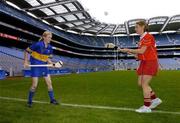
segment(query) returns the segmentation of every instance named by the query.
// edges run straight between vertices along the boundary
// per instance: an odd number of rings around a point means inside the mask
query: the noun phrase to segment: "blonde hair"
[[[40,39],[38,40],[41,41],[43,40],[43,37],[46,37],[48,35],[52,35],[52,33],[48,31],[45,31],[42,35]]]
[[[141,21],[136,22],[136,24],[142,27],[143,25],[144,27],[144,32],[148,31],[149,29],[148,25],[145,21],[141,20]]]

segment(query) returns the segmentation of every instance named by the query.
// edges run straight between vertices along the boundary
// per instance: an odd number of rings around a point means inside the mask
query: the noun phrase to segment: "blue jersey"
[[[30,60],[31,64],[47,64],[47,61],[51,56],[53,52],[52,46],[49,44],[48,45],[46,48],[45,45],[44,41],[39,41],[39,42],[32,44],[29,48],[31,51],[31,55]]]
[[[30,57],[30,63],[33,65],[43,64],[47,64],[47,60],[51,57],[52,57],[53,50],[51,45],[49,43],[47,47],[45,47],[45,45],[44,41],[40,41],[38,42],[37,42],[31,45],[27,50],[29,53],[30,51],[31,56]],[[47,76],[48,74],[48,68],[46,67],[32,67],[31,70],[31,75],[32,77],[36,77]]]

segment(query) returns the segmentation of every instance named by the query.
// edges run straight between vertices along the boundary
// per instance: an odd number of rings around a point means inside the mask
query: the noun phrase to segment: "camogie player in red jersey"
[[[148,30],[148,26],[145,21],[140,21],[136,23],[135,29],[136,33],[140,35],[140,40],[138,45],[138,49],[119,49],[119,51],[124,52],[131,54],[134,54],[139,61],[140,59],[140,64],[137,70],[138,80],[138,85],[142,87],[144,98],[144,105],[135,111],[141,113],[146,113],[151,112],[151,109],[153,109],[157,107],[158,105],[162,103],[161,99],[157,98],[155,94],[155,93],[150,86],[150,83],[154,75],[155,77],[157,73],[159,65],[158,63],[158,59],[156,45],[155,40],[153,36],[147,32]]]

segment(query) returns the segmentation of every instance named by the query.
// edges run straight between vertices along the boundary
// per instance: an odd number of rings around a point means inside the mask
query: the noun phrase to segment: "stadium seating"
[[[1,58],[0,63],[1,70],[2,69],[6,71],[9,72],[10,76],[15,76],[22,75],[22,71],[23,65],[22,66],[23,61],[22,59],[15,57],[11,55],[8,55],[5,53],[0,52],[0,60]]]
[[[159,59],[161,60],[159,61],[161,66],[161,69],[170,70],[176,70],[180,69],[180,58],[167,58],[163,59]]]
[[[58,61],[60,60],[64,62],[63,68],[60,69],[69,69],[74,73],[98,71],[112,70],[113,69],[112,66],[113,62],[112,60],[108,61],[106,60],[88,59],[72,58],[63,56],[60,57],[56,55],[55,54],[52,60],[54,61]],[[23,50],[18,49],[14,48],[11,48],[0,46],[0,67],[4,70],[10,73],[13,75],[17,76],[18,75],[22,75],[23,65]]]
[[[93,59],[89,59],[73,58],[64,56],[60,56],[54,55],[53,59],[51,60],[55,61],[59,61],[60,60],[64,62],[64,65],[62,69],[67,70],[68,68],[71,72],[76,73],[84,72],[103,71],[109,71],[113,70],[136,69],[138,65],[138,61],[131,59],[127,60],[129,59],[123,60],[125,59],[119,59],[118,61],[114,60],[109,60]],[[11,77],[12,76],[22,75],[23,65],[23,50],[22,50],[15,48],[11,48],[0,46],[0,68],[10,73]],[[178,58],[162,58],[159,60],[161,68],[164,69],[169,70],[180,69],[180,59]]]
[[[100,46],[104,46],[106,42],[107,43],[115,43],[120,46],[123,47],[136,47],[137,45],[138,40],[139,42],[139,36],[134,36],[126,37],[128,36],[122,37],[100,37],[96,36],[98,37],[90,36],[81,36],[74,34],[68,34],[72,40],[73,40],[78,43],[85,44],[83,45]],[[154,35],[156,40],[157,46],[161,46],[174,45],[179,45],[180,43],[180,35],[178,34],[164,34],[160,35]]]

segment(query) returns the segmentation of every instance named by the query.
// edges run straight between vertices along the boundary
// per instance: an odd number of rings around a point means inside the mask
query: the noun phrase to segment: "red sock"
[[[156,99],[157,98],[154,91],[151,91],[151,100]]]
[[[151,98],[144,98],[144,105],[148,107],[151,105]]]

